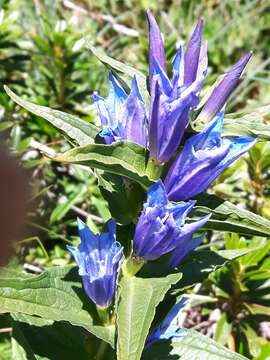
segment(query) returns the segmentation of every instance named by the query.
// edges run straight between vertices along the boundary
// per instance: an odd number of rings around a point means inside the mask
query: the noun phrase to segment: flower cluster
[[[211,215],[194,220],[186,221],[196,202],[194,197],[206,189],[226,168],[254,145],[256,139],[245,137],[228,137],[222,135],[225,103],[236,86],[245,67],[251,56],[251,52],[247,54],[225,74],[200,111],[199,117],[208,124],[202,132],[191,136],[183,143],[183,136],[190,117],[190,113],[199,104],[199,94],[207,73],[207,43],[202,41],[203,19],[199,20],[185,50],[180,46],[172,63],[172,77],[167,71],[163,40],[158,26],[151,12],[147,11],[149,30],[149,88],[150,104],[149,113],[134,76],[130,91],[126,92],[129,86],[121,87],[122,82],[111,73],[109,74],[110,90],[106,99],[94,93],[94,99],[102,127],[100,134],[106,144],[111,144],[116,141],[131,141],[149,150],[150,160],[163,169],[164,184],[160,179],[148,189],[141,213],[136,224],[133,239],[133,248],[130,257],[141,262],[154,261],[165,254],[169,255],[168,268],[178,266],[189,253],[202,242],[204,234],[194,237],[195,233],[205,225]],[[77,262],[86,293],[98,307],[105,308],[111,305],[115,291],[119,265],[123,256],[123,248],[116,240],[116,225],[113,219],[108,224],[109,232],[94,235],[87,226],[79,219],[78,224],[81,241],[79,247],[68,247]],[[175,317],[185,304],[185,299],[175,306],[157,329],[148,337],[146,346],[149,346],[158,339],[171,337],[176,331]]]
[[[137,224],[134,237],[133,250],[135,256],[147,261],[151,260],[155,260],[167,253],[171,253],[171,258],[170,265],[177,266],[188,252],[195,248],[202,239],[202,237],[197,238],[192,240],[193,234],[205,224],[208,220],[210,216],[206,216],[189,224],[185,222],[187,216],[193,208],[195,201],[191,200],[185,203],[173,203],[169,201],[163,183],[160,181],[148,189],[147,195],[147,199],[143,206],[143,210]]]

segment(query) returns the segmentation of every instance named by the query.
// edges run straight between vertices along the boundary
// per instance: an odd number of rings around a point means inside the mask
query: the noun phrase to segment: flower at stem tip
[[[243,56],[224,76],[214,89],[209,98],[208,98],[199,115],[199,117],[202,122],[206,122],[213,118],[223,107],[227,101],[229,97],[238,84],[240,80],[241,75],[245,68],[252,55],[252,52],[249,52]]]
[[[166,62],[164,46],[160,31],[155,19],[150,11],[147,12],[149,32],[149,85],[151,98],[150,99],[149,134],[149,144],[150,156],[162,163],[166,162],[173,156],[179,145],[184,133],[189,117],[189,111],[197,105],[199,100],[198,94],[203,84],[207,71],[207,43],[202,42],[203,19],[199,20],[188,44],[185,54],[181,46],[178,50],[172,64],[172,80],[169,79],[166,69]]]
[[[133,256],[145,261],[151,260],[155,260],[167,253],[171,253],[171,258],[170,265],[174,267],[178,265],[184,257],[198,245],[202,241],[203,237],[193,239],[193,234],[203,226],[209,220],[209,215],[203,217],[196,221],[186,223],[187,216],[193,208],[195,201],[191,200],[187,202],[175,203],[169,201],[162,181],[159,181],[151,186],[147,192],[147,199],[144,204],[143,209],[136,226],[133,244]]]
[[[165,179],[165,187],[170,201],[180,201],[192,198],[203,191],[231,164],[247,151],[256,143],[257,139],[246,137],[232,137],[222,136],[221,131],[223,127],[224,117],[224,112],[220,112],[216,116],[202,132],[189,138],[185,143],[180,155],[176,159],[171,166]]]
[[[114,296],[119,263],[123,256],[123,248],[116,240],[116,223],[112,218],[108,223],[108,231],[100,234],[94,234],[85,223],[78,218],[78,228],[81,241],[79,247],[67,246],[67,249],[72,253],[79,268],[79,274],[82,278],[84,289],[91,300],[100,308],[106,308],[110,306]]]
[[[147,146],[147,126],[145,105],[139,90],[136,78],[134,77],[132,81],[130,93],[128,95],[121,86],[114,75],[110,72],[109,76],[110,88],[109,94],[105,99],[96,93],[94,93],[93,97],[102,126],[102,130],[99,135],[104,138],[106,144],[110,144],[116,141],[132,141],[146,148]]]

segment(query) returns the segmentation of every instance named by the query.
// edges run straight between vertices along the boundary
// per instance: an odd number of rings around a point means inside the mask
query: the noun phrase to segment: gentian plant
[[[187,45],[177,50],[171,66],[172,71],[168,71],[162,35],[152,13],[147,11],[149,29],[149,72],[148,76],[99,52],[88,43],[90,50],[113,69],[109,75],[110,91],[105,99],[96,93],[93,97],[99,119],[95,126],[68,114],[33,104],[20,98],[9,89],[5,89],[13,100],[35,114],[42,117],[64,132],[74,147],[52,159],[58,162],[83,165],[94,170],[104,197],[110,205],[111,219],[100,233],[94,233],[83,221],[78,220],[80,243],[67,246],[78,265],[53,268],[37,277],[33,275],[23,276],[19,284],[8,270],[1,275],[5,296],[14,297],[21,303],[17,309],[13,302],[5,301],[2,309],[14,313],[14,321],[36,327],[47,326],[53,332],[59,325],[68,331],[70,340],[80,338],[81,331],[89,342],[87,346],[80,345],[80,358],[129,360],[150,359],[240,359],[244,358],[197,332],[183,328],[178,313],[184,311],[193,285],[206,279],[209,274],[229,261],[253,251],[253,247],[228,252],[218,249],[200,248],[206,229],[237,232],[249,235],[269,236],[270,225],[266,220],[208,193],[208,187],[226,168],[251,148],[258,140],[248,128],[247,133],[236,134],[230,130],[224,111],[227,100],[238,83],[251,54],[247,54],[224,75],[204,104],[200,104],[200,92],[207,74],[207,43],[202,40],[203,20],[199,20]],[[132,78],[130,83],[124,82],[123,74]],[[132,217],[124,216],[132,206]],[[70,358],[67,352],[59,358]],[[126,206],[113,206],[115,201]],[[196,124],[203,124],[198,133]]]

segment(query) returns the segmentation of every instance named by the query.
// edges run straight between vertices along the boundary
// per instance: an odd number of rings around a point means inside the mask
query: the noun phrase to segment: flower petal
[[[148,24],[149,40],[149,55],[148,53],[149,61],[149,68],[150,84],[152,83],[152,79],[154,72],[154,57],[162,69],[166,72],[166,59],[162,37],[157,23],[155,19],[150,10],[148,10],[147,13]],[[150,88],[151,90],[151,85]]]
[[[202,30],[203,28],[203,19],[200,19],[197,24],[189,42],[185,53],[185,61],[184,84],[190,84],[196,80],[198,68],[201,49]]]

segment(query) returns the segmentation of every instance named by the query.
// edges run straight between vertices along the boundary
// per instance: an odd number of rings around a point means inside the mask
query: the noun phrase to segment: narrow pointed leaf
[[[221,199],[214,195],[204,193],[197,196],[196,213],[200,216],[211,213],[212,216],[204,227],[204,229],[209,229],[219,231],[224,231],[233,232],[249,236],[261,236],[270,237],[270,221],[260,216],[222,199]]]
[[[6,86],[5,85],[5,90],[10,97],[14,101],[19,105],[37,116],[41,117],[48,121],[71,139],[76,141],[80,145],[84,145],[93,143],[95,138],[99,131],[97,127],[92,124],[82,120],[75,116],[61,111],[51,109],[47,107],[38,105],[30,102],[19,97]]]
[[[127,177],[145,186],[149,186],[151,184],[151,180],[146,176],[146,166],[147,152],[145,149],[134,143],[128,142],[116,142],[111,145],[94,144],[72,149],[62,154],[53,160],[68,163],[81,164],[85,165],[119,175]]]
[[[226,115],[224,121],[224,129],[223,134],[229,136],[241,136],[256,137],[263,141],[267,141],[270,140],[270,126],[267,120],[270,114],[270,105],[256,108],[251,112],[247,113],[234,113]]]
[[[254,108],[251,112],[245,113],[247,112],[230,113],[225,115],[224,121],[223,136],[237,136],[252,137],[257,138],[263,141],[268,141],[270,138],[270,126],[267,122],[270,112],[270,105]],[[201,121],[200,114],[191,124],[195,131],[199,132],[206,126],[205,122]]]
[[[117,356],[117,360],[140,360],[146,338],[149,332],[150,327],[155,314],[155,310],[157,306],[163,299],[165,295],[172,285],[179,281],[181,274],[173,274],[163,278],[151,278],[123,277],[120,282],[120,291],[117,322],[118,331]]]
[[[262,243],[261,245],[254,247],[249,247],[241,249],[212,251],[206,250],[199,250],[195,251],[188,256],[178,268],[179,271],[184,274],[180,281],[177,285],[177,290],[182,290],[190,287],[196,284],[201,282],[207,278],[209,274],[217,270],[223,266],[230,261],[237,259],[249,254],[251,255],[263,249],[265,245]]]

